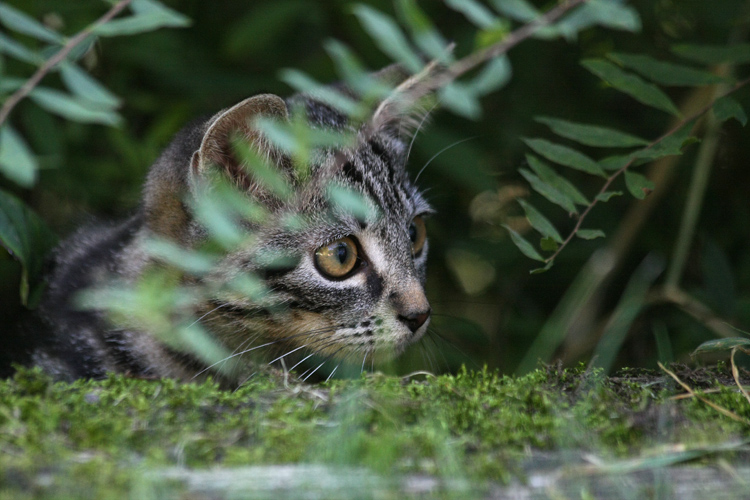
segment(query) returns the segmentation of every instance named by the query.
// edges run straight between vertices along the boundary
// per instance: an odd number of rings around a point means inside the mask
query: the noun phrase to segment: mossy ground
[[[724,445],[731,450],[719,452],[720,458],[746,461],[735,441],[750,436],[749,426],[722,415],[694,398],[675,400],[670,397],[680,392],[664,373],[629,371],[612,378],[580,369],[563,370],[549,367],[522,377],[501,376],[489,371],[462,371],[456,375],[397,377],[376,374],[319,385],[299,384],[274,373],[257,377],[236,391],[221,390],[215,383],[189,384],[166,380],[142,380],[114,375],[105,380],[55,384],[38,371],[24,370],[0,384],[0,498],[205,498],[185,491],[185,485],[153,473],[178,466],[192,469],[277,464],[324,464],[343,470],[367,470],[381,477],[423,476],[480,485],[522,480],[539,457],[590,454],[604,460],[643,459],[681,453],[674,461],[716,456],[717,445]],[[715,390],[706,397],[750,421],[750,405],[734,387],[728,367],[720,365],[709,370],[679,369],[679,376],[696,389]]]

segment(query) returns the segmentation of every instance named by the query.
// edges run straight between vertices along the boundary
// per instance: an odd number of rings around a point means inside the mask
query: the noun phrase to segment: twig
[[[38,68],[31,78],[26,81],[24,85],[8,98],[0,109],[0,127],[4,124],[11,112],[18,103],[26,97],[56,65],[65,59],[72,50],[86,39],[95,29],[109,21],[116,16],[126,7],[130,4],[132,0],[121,0],[111,8],[111,9],[95,22],[68,40],[68,41],[59,51]]]
[[[571,9],[579,5],[587,2],[589,0],[569,0],[562,2],[556,7],[548,11],[543,15],[512,32],[501,41],[482,50],[471,54],[452,64],[448,69],[448,73],[455,78],[471,70],[485,62],[507,52],[512,48],[533,35],[538,29],[550,25]]]
[[[726,409],[712,402],[706,398],[695,393],[692,388],[682,381],[679,378],[676,374],[669,370],[660,362],[658,362],[658,366],[672,378],[690,394],[717,411],[726,416],[734,420],[744,424],[750,426],[750,421],[749,421]]]
[[[739,378],[739,372],[734,359],[737,350],[741,350],[747,354],[747,350],[736,347],[731,350],[731,354],[730,358],[733,377],[736,383],[746,400],[750,403],[750,395],[745,389],[742,385]]]
[[[565,248],[580,229],[584,220],[589,213],[599,201],[598,196],[605,193],[614,180],[624,173],[638,159],[635,156],[622,167],[613,173],[606,181],[592,201],[580,215],[573,229],[552,255],[545,259],[545,264],[553,261],[561,251]],[[731,94],[750,83],[750,77],[737,83],[726,92],[718,96],[698,111],[681,121],[674,127],[660,137],[653,141],[641,151],[648,151],[676,133],[688,123],[700,117],[709,111],[718,100]]]

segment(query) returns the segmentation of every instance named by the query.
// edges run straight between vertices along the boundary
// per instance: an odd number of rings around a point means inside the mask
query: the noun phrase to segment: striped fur
[[[268,362],[289,352],[287,366],[315,352],[335,365],[342,360],[358,363],[397,354],[425,333],[431,311],[423,290],[428,244],[413,256],[410,225],[415,217],[430,214],[430,207],[406,173],[408,135],[401,135],[397,117],[378,116],[379,126],[367,123],[358,130],[358,144],[345,150],[317,150],[307,179],[298,179],[290,159],[272,149],[252,124],[259,115],[284,119],[288,110],[303,105],[312,126],[345,130],[350,127],[344,116],[308,96],[298,95],[284,101],[275,96],[261,94],[181,131],[152,167],[145,185],[143,200],[134,217],[118,225],[87,227],[74,234],[55,252],[48,290],[35,319],[18,336],[21,352],[17,360],[39,365],[59,379],[102,376],[110,371],[150,377],[190,378],[205,371],[207,362],[190,353],[165,345],[150,333],[124,321],[113,325],[103,311],[79,309],[73,298],[83,289],[105,285],[115,280],[132,283],[158,263],[144,250],[144,241],[154,236],[168,239],[186,248],[196,248],[206,242],[207,231],[192,213],[190,198],[201,195],[201,184],[216,167],[250,198],[271,211],[271,221],[250,227],[256,243],[227,253],[213,271],[199,280],[185,276],[183,285],[202,288],[205,299],[193,311],[200,324],[229,352],[255,351]],[[231,148],[231,139],[239,135],[270,160],[295,188],[292,198],[281,201],[256,184],[236,160]],[[355,272],[343,279],[328,278],[313,261],[316,249],[342,237],[351,237],[361,254]],[[371,211],[361,219],[329,202],[325,192],[332,184],[360,193]],[[260,276],[271,291],[269,298],[256,302],[224,286],[243,272]],[[268,267],[269,254],[289,256],[289,264],[280,268]],[[285,222],[292,214],[305,223],[291,230]]]

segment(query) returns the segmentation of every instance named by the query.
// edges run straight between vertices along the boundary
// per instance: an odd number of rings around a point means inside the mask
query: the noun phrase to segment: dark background
[[[667,59],[672,43],[726,43],[730,32],[742,34],[748,20],[745,1],[647,0],[634,2],[644,24],[640,35],[592,28],[581,33],[576,43],[527,41],[510,53],[514,77],[505,88],[483,99],[483,119],[473,122],[441,110],[416,141],[409,168],[414,173],[447,144],[471,138],[435,158],[418,180],[439,214],[428,222],[431,250],[427,292],[435,311],[432,329],[450,342],[426,340],[403,359],[403,369],[446,369],[468,360],[513,372],[555,307],[595,250],[611,244],[625,213],[639,202],[626,195],[596,208],[585,226],[606,230],[608,240],[576,241],[562,253],[552,271],[532,277],[528,272],[537,265],[520,254],[499,225],[504,222],[523,229],[521,208],[511,200],[487,220],[473,218],[480,193],[528,189],[517,169],[525,164],[522,137],[540,136],[555,140],[546,128],[532,119],[539,114],[613,127],[650,139],[660,136],[669,126],[671,118],[609,88],[579,65],[579,59],[600,56],[611,50],[641,52]],[[374,71],[387,63],[351,13],[352,1],[257,0],[252,2],[187,0],[163,2],[193,19],[192,27],[102,40],[83,62],[85,67],[123,100],[124,125],[118,129],[76,124],[53,117],[26,100],[14,111],[13,120],[43,161],[41,180],[33,191],[21,191],[0,178],[0,186],[22,196],[61,237],[93,216],[114,219],[125,215],[137,205],[143,180],[150,165],[175,132],[194,117],[215,112],[261,91],[287,95],[292,91],[276,77],[280,69],[299,68],[321,81],[337,80],[322,43],[333,37],[351,46]],[[750,329],[750,275],[747,131],[734,121],[724,125],[700,221],[681,286],[710,309],[711,316],[742,329]],[[697,145],[692,145],[674,168],[673,180],[661,184],[662,194],[608,284],[597,292],[598,304],[581,304],[581,317],[555,355],[569,364],[588,359],[636,266],[648,255],[670,259],[684,205]],[[717,335],[682,307],[656,302],[647,304],[631,328],[617,358],[617,365],[654,367],[659,356],[668,361],[669,352],[658,355],[654,337],[655,328],[669,339],[673,359],[686,360],[691,349]],[[7,2],[71,35],[104,13],[107,6],[99,0],[14,0]],[[421,5],[446,36],[456,42],[459,55],[472,50],[474,27],[440,2],[421,1]],[[0,315],[11,323],[18,312],[18,265],[5,253],[0,256]],[[473,265],[481,275],[495,275],[482,289],[467,293],[457,276]],[[530,199],[566,234],[575,221],[534,195]],[[567,170],[565,174],[590,197],[598,191],[602,181]],[[30,75],[33,69],[7,60],[8,74]],[[668,93],[678,104],[690,96],[691,89],[671,88]],[[393,15],[390,1],[362,1]],[[57,75],[49,75],[43,84],[57,87]],[[736,95],[741,103],[750,102],[747,90]]]

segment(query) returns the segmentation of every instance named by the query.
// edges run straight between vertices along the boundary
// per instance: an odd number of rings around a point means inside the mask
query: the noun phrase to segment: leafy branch
[[[132,0],[121,0],[95,22],[74,36],[56,53],[43,64],[38,69],[24,84],[24,85],[13,94],[5,101],[0,109],[0,127],[6,121],[14,107],[30,93],[52,69],[67,58],[74,48],[78,46],[82,43],[99,27],[105,24],[114,18],[130,4]]]
[[[624,165],[609,176],[589,205],[583,211],[578,218],[574,227],[562,243],[557,248],[554,253],[544,259],[544,263],[551,263],[571,241],[579,232],[584,221],[592,209],[601,201],[606,199],[605,195],[613,182],[619,177],[627,172],[630,167],[634,165],[639,158],[634,155]],[[730,95],[750,83],[750,78],[749,78],[735,84],[726,92],[711,101],[701,109],[681,121],[675,126],[660,137],[650,143],[640,151],[646,152],[651,150],[680,131],[690,123],[701,117],[714,108],[717,101]],[[651,188],[644,184],[640,184],[633,189],[642,189],[645,197]]]

